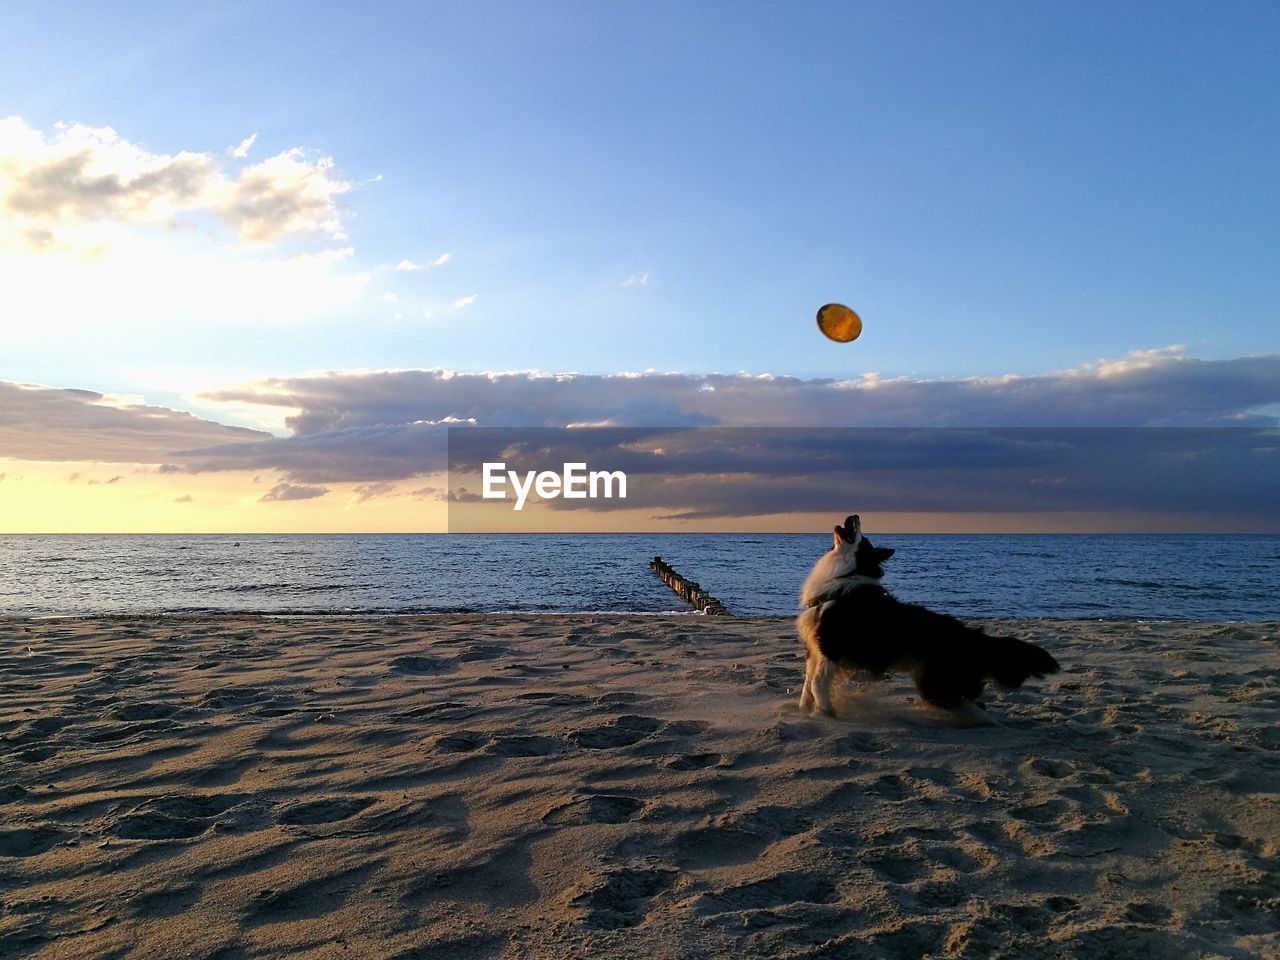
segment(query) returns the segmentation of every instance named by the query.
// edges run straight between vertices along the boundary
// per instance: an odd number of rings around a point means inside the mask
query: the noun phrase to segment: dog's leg
[[[826,657],[815,653],[810,656],[818,662],[814,669],[812,688],[818,711],[827,716],[835,716],[830,701],[830,686],[837,672],[834,663]]]
[[[815,698],[813,684],[817,658],[811,652],[806,654],[804,683],[799,705],[801,712],[810,713],[814,710]]]
[[[800,641],[805,647],[805,676],[799,706],[802,712],[813,713],[815,700],[814,676],[818,663],[822,658],[817,648],[816,629],[816,611],[811,606],[799,616],[797,622],[797,630]]]

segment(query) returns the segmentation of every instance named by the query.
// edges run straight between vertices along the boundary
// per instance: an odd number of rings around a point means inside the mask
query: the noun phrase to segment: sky
[[[1280,409],[1280,70],[1274,59],[1280,12],[1273,4],[823,3],[543,3],[102,5],[7,3],[0,71],[0,530],[439,530],[440,444],[451,423],[497,426],[1274,426]],[[816,335],[815,309],[835,300],[862,314],[863,336],[843,346]]]

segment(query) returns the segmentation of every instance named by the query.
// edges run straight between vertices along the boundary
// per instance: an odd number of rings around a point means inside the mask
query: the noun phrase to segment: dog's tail
[[[1016,689],[1030,677],[1042,678],[1060,671],[1060,665],[1050,653],[1035,644],[1010,637],[986,635],[984,645],[987,675],[1003,689]]]

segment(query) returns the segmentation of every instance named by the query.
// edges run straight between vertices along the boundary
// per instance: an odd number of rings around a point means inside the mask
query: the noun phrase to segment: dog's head
[[[849,569],[852,574],[880,580],[885,574],[881,564],[894,555],[895,549],[875,547],[862,533],[859,515],[848,516],[843,525],[835,527],[833,539],[833,551],[841,557],[841,566]]]
[[[855,515],[847,518],[843,524],[834,528],[833,547],[817,561],[801,589],[801,605],[812,607],[864,586],[877,584],[884,574],[881,564],[894,554],[894,549],[875,547],[861,532],[860,518]]]

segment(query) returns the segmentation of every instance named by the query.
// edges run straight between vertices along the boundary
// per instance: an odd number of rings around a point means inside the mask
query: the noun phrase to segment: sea
[[[616,612],[651,614],[692,612],[647,566],[655,554],[720,599],[733,615],[790,615],[796,613],[798,589],[813,563],[830,545],[830,535],[635,534],[442,535],[0,535],[0,615],[22,617],[232,612],[296,615],[393,615],[452,612]],[[875,543],[898,550],[886,564],[885,586],[900,598],[964,617],[1249,621],[1280,619],[1280,535],[916,535],[876,535]]]

